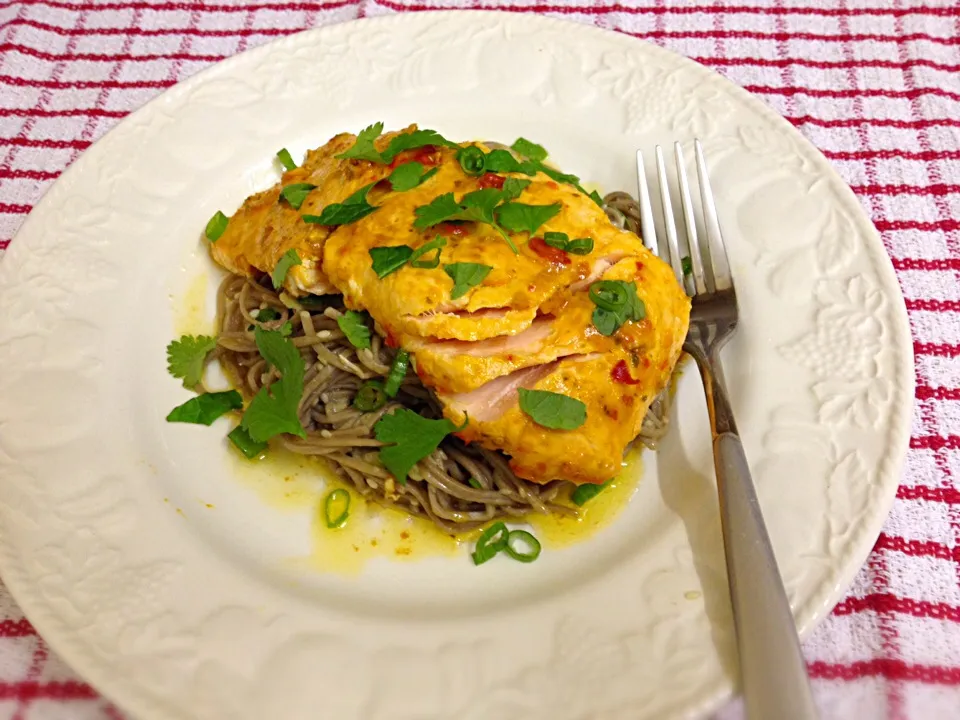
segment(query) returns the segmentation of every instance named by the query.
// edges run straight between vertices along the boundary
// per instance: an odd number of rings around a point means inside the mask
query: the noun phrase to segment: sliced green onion
[[[472,555],[475,565],[479,565],[484,563],[496,556],[500,551],[507,547],[507,543],[510,533],[503,522],[497,522],[492,525],[483,532],[479,538]]]
[[[615,311],[619,310],[625,306],[629,300],[628,292],[624,284],[616,281],[599,281],[591,284],[589,291],[589,295],[591,299],[598,308],[609,311]]]
[[[601,484],[592,484],[588,483],[577,486],[571,495],[572,502],[578,506],[582,506],[597,495],[608,485],[609,481]]]
[[[524,530],[513,530],[508,534],[506,543],[504,549],[510,557],[521,562],[528,563],[535,561],[539,557],[542,548],[540,542],[530,533]],[[522,546],[526,544],[527,550],[520,550],[515,546],[518,544]]]
[[[205,228],[205,237],[212,243],[217,241],[227,228],[229,221],[228,217],[218,210],[208,222]]]
[[[324,518],[327,528],[334,529],[338,528],[344,525],[349,515],[349,511],[351,500],[350,493],[343,489],[336,489],[327,495],[324,501],[323,512],[324,510]]]
[[[262,455],[266,450],[268,446],[266,442],[258,442],[253,440],[246,429],[238,425],[227,436],[236,448],[248,459],[253,459]]]
[[[483,487],[481,483],[475,478],[471,477],[468,481],[468,484],[472,487],[476,489],[482,489]]]
[[[486,159],[485,153],[478,146],[470,145],[459,150],[457,154],[457,159],[465,174],[472,176],[479,176],[483,174],[485,169]]]
[[[691,275],[693,271],[692,266],[692,261],[690,256],[684,256],[681,260],[681,264],[683,275]]]
[[[372,380],[366,382],[361,385],[353,401],[353,407],[362,412],[369,412],[377,410],[383,407],[386,403],[388,399],[384,390],[383,385],[380,381]]]
[[[586,255],[591,253],[594,248],[594,239],[589,237],[571,240],[566,248],[567,252],[578,255]]]
[[[388,397],[395,397],[399,389],[401,384],[407,373],[410,363],[410,356],[408,352],[402,349],[397,352],[387,378],[384,384],[384,391]]]
[[[289,171],[297,168],[297,164],[293,160],[289,152],[286,148],[283,148],[275,154],[279,161],[284,168]]]

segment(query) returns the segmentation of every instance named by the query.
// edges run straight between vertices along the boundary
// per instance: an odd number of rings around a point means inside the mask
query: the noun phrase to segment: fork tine
[[[706,164],[701,143],[698,139],[694,142],[703,213],[706,238],[715,289],[719,291],[732,289],[733,285],[729,262],[722,235]]]
[[[707,292],[707,287],[705,283],[704,270],[694,215],[694,210],[681,146],[679,142],[675,142],[674,147],[684,221],[687,232],[688,247],[694,286],[696,295]]]
[[[683,276],[677,235],[669,189],[661,145],[656,145],[656,158],[658,179],[662,204],[664,224],[669,251],[669,260],[679,283],[683,285]]]
[[[641,237],[644,244],[654,254],[661,255],[658,245],[651,204],[648,184],[646,179],[645,168],[642,152],[637,150],[638,200],[640,209]]]

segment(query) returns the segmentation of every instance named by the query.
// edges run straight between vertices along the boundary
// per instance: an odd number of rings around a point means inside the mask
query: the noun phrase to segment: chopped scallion
[[[324,519],[327,528],[332,529],[336,529],[341,527],[345,524],[348,517],[351,500],[351,496],[346,490],[337,488],[326,496],[323,507]]]
[[[472,555],[475,565],[479,565],[484,563],[496,556],[500,551],[507,547],[507,543],[510,533],[503,522],[497,522],[492,525],[483,532],[478,540]]]
[[[534,535],[524,530],[514,530],[509,532],[504,549],[509,556],[518,561],[525,563],[529,563],[535,561],[539,556],[541,552],[541,545]]]
[[[353,402],[353,407],[362,412],[371,412],[381,408],[387,403],[387,397],[384,391],[383,382],[372,380],[362,384],[358,390]]]
[[[410,356],[407,351],[400,349],[396,355],[384,385],[384,392],[389,397],[395,397],[407,373],[410,363]]]
[[[227,436],[236,448],[248,459],[253,459],[262,455],[266,450],[268,446],[266,442],[257,442],[252,439],[246,429],[238,425]]]

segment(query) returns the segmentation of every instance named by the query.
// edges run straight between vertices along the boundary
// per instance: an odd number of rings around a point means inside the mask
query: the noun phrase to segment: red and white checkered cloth
[[[824,718],[960,719],[960,219],[960,0],[848,0],[744,0],[738,5],[702,0],[696,5],[665,0],[630,0],[625,4],[596,0],[516,0],[510,5],[492,0],[482,7],[545,13],[627,32],[690,56],[756,93],[797,126],[830,159],[854,189],[881,232],[903,287],[915,340],[918,398],[907,466],[893,510],[871,556],[848,595],[804,646]],[[299,0],[182,0],[178,1],[0,0],[0,257],[28,212],[59,173],[122,117],[168,87],[220,59],[299,30],[370,15],[440,8],[480,7],[465,0]],[[0,720],[118,719],[123,716],[51,653],[0,585]],[[721,716],[738,717],[736,705]]]

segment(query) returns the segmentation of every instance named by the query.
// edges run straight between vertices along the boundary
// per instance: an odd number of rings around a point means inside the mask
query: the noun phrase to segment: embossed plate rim
[[[884,457],[880,480],[870,489],[868,517],[853,530],[842,547],[840,566],[819,580],[816,592],[805,598],[797,612],[803,630],[808,632],[837,600],[868,553],[893,500],[909,434],[913,376],[906,311],[896,278],[883,246],[852,193],[824,159],[799,133],[766,105],[709,70],[670,52],[625,35],[556,19],[489,11],[458,11],[389,16],[334,25],[286,37],[228,59],[171,88],[123,120],[63,174],[27,219],[0,267],[0,278],[14,279],[12,267],[28,260],[32,239],[40,234],[44,220],[55,209],[56,201],[76,183],[83,171],[139,122],[148,119],[215,78],[228,76],[281,50],[307,47],[328,38],[347,37],[380,28],[422,30],[439,21],[472,23],[493,22],[518,31],[534,29],[558,30],[612,50],[644,54],[675,67],[739,100],[751,113],[790,139],[804,159],[816,165],[843,208],[851,213],[858,237],[865,239],[870,262],[892,312],[897,369],[892,400],[895,418],[886,437],[891,449]],[[178,717],[185,709],[160,703],[132,679],[120,677],[71,634],[71,629],[52,610],[47,600],[35,591],[34,583],[21,564],[8,527],[0,535],[0,558],[4,575],[13,595],[54,649],[106,693],[125,706],[142,712],[144,717]],[[708,707],[731,689],[722,677],[704,685],[682,703],[686,710]],[[15,338],[16,328],[8,328],[11,318],[0,318],[0,337]],[[1,285],[0,294],[10,293],[10,287]]]

